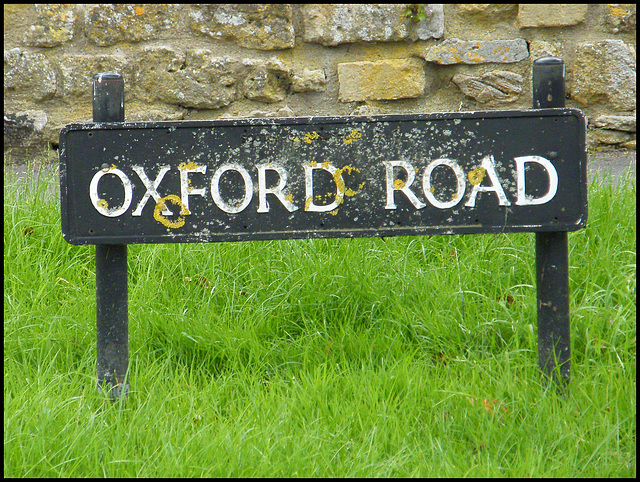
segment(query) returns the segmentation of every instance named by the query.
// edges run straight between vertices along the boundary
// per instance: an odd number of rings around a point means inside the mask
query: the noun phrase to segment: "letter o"
[[[461,201],[464,195],[466,187],[464,172],[456,162],[445,158],[441,158],[430,163],[423,174],[423,190],[426,198],[432,205],[440,209],[445,209],[453,207]],[[431,182],[430,182],[432,171],[440,165],[444,165],[452,169],[457,179],[457,187],[455,195],[450,201],[441,201],[437,199],[431,191]]]
[[[243,167],[237,164],[228,164],[220,167],[214,174],[211,181],[211,195],[214,202],[222,211],[233,214],[242,212],[251,202],[253,194],[253,184],[249,174]],[[235,170],[242,176],[245,186],[245,194],[241,203],[237,205],[231,205],[222,199],[219,189],[219,182],[222,175],[229,170]]]
[[[132,201],[132,183],[123,171],[115,168],[109,168],[107,169],[102,169],[95,174],[92,179],[89,188],[90,199],[95,209],[101,214],[108,217],[118,217],[127,211]],[[98,191],[98,184],[101,178],[107,174],[111,174],[115,175],[121,180],[124,190],[125,198],[123,204],[118,208],[109,208],[103,205],[104,201],[99,198]]]

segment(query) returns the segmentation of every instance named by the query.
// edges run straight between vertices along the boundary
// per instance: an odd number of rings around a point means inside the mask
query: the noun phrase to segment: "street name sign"
[[[73,245],[207,242],[326,237],[350,237],[515,232],[574,231],[585,227],[587,219],[585,116],[577,109],[557,108],[551,109],[399,115],[243,119],[206,121],[89,123],[67,125],[60,134],[61,220],[64,239]]]

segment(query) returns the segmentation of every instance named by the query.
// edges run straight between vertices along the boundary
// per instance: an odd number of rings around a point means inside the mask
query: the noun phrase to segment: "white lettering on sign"
[[[447,209],[455,206],[461,201],[466,189],[465,176],[461,167],[454,161],[444,158],[442,159],[437,159],[429,164],[423,175],[423,191],[428,201],[434,206],[440,209]],[[448,201],[441,201],[436,198],[434,194],[434,189],[431,185],[431,175],[434,169],[440,165],[447,166],[454,172],[457,182],[456,192],[452,195],[452,199]]]
[[[484,175],[480,175],[480,182],[475,183],[471,179],[472,176],[469,176],[473,186],[469,199],[465,205],[468,207],[475,207],[476,197],[479,192],[494,192],[498,195],[499,205],[504,206],[509,206],[510,204],[501,186],[497,175],[495,171],[493,156],[489,155],[482,159],[481,163],[481,167],[488,175],[491,182],[491,186],[481,186],[480,184]]]
[[[253,194],[253,183],[249,174],[245,168],[237,164],[228,164],[220,167],[214,174],[211,181],[211,196],[214,202],[222,211],[233,214],[242,212],[251,202]],[[224,173],[231,170],[236,171],[242,176],[244,183],[244,195],[241,202],[237,203],[234,205],[228,203],[220,196],[219,183],[221,178]]]
[[[556,169],[550,161],[543,157],[539,156],[524,156],[515,158],[517,175],[517,196],[516,205],[537,205],[544,204],[551,200],[556,195],[558,184],[558,177]],[[549,177],[549,188],[546,194],[537,199],[526,196],[525,189],[525,163],[536,163],[540,165],[546,170]]]
[[[427,203],[418,198],[419,189],[412,190],[419,170],[406,160],[384,161],[384,179],[380,179],[379,191],[385,210],[397,210],[396,194],[401,193],[416,210],[425,208],[429,204],[438,209],[451,209],[460,204],[465,196],[468,182],[471,189],[464,207],[475,208],[479,193],[494,193],[500,206],[511,206],[496,170],[494,157],[488,154],[477,167],[467,172],[453,159],[441,158],[428,162],[422,176],[422,192]],[[197,188],[192,186],[192,182],[199,184],[197,175],[207,175],[207,166],[184,161],[178,167],[180,196],[170,193],[161,198],[159,187],[171,169],[170,165],[161,165],[154,179],[150,179],[142,166],[130,166],[146,189],[131,216],[140,216],[150,197],[155,201],[154,218],[166,219],[166,216],[174,214],[167,206],[167,200],[180,207],[181,227],[184,223],[184,216],[190,215],[189,202],[191,196],[207,197],[207,187]],[[344,196],[355,197],[366,183],[360,183],[358,190],[347,188],[341,174],[354,172],[359,173],[359,169],[348,166],[338,169],[327,161],[322,163],[313,162],[303,165],[305,198],[304,211],[337,214],[337,208],[346,201]],[[506,184],[507,190],[515,194],[515,206],[543,205],[552,200],[557,193],[559,180],[557,171],[552,163],[544,157],[532,155],[514,158],[515,188],[508,188],[514,181]],[[89,187],[90,200],[97,212],[106,217],[117,217],[127,212],[132,203],[134,185],[124,171],[113,165],[99,170],[92,178]],[[214,173],[209,184],[211,199],[221,211],[231,214],[241,213],[251,204],[254,192],[254,183],[248,170],[237,163],[231,163],[220,166]],[[269,195],[273,196],[289,213],[300,209],[293,203],[293,195],[286,190],[289,174],[284,167],[275,163],[264,163],[256,165],[257,177],[258,213],[270,213]],[[103,176],[113,175],[119,180],[124,192],[124,200],[120,206],[109,206],[107,200],[100,197],[98,188]],[[526,193],[526,179],[528,167],[534,165],[541,166],[548,179],[548,188],[545,194],[535,197]],[[446,196],[438,190],[439,184],[433,182],[434,172],[438,168],[452,171],[455,181],[455,192],[448,188]],[[242,177],[242,183],[229,181],[236,199],[222,198],[220,182],[227,171],[236,171],[231,177]],[[328,192],[314,192],[314,175],[323,171],[331,176],[333,182]],[[267,186],[268,171],[277,175],[277,180],[272,186]],[[167,220],[171,227],[177,227],[177,221]],[[387,188],[383,195],[380,190]]]
[[[206,189],[204,188],[196,189],[191,186],[191,181],[189,177],[189,173],[199,173],[203,174],[206,173],[207,165],[199,166],[196,165],[192,162],[188,163],[181,163],[178,168],[180,172],[181,201],[183,206],[180,214],[188,215],[190,214],[189,207],[189,196],[193,196],[197,195],[205,197],[206,193]]]
[[[420,201],[410,189],[411,186],[415,179],[415,171],[412,165],[405,161],[397,160],[399,161],[386,161],[384,162],[386,174],[386,202],[385,209],[396,209],[394,194],[396,190],[402,192],[414,206],[417,209],[422,209],[427,205]],[[395,167],[401,167],[407,174],[407,181],[405,182],[398,178],[394,179],[393,168]]]
[[[264,213],[269,212],[269,204],[266,197],[267,194],[273,194],[283,205],[290,213],[298,209],[291,200],[291,196],[285,196],[283,191],[287,181],[287,173],[285,169],[278,165],[268,164],[257,165],[258,171],[259,207],[257,211],[259,213]],[[271,170],[277,173],[279,177],[279,181],[276,187],[269,189],[266,186],[266,170]]]
[[[124,172],[112,165],[97,172],[93,177],[90,183],[89,190],[91,202],[96,210],[101,214],[108,217],[117,217],[123,214],[129,209],[133,196],[133,187],[131,182]],[[101,199],[98,194],[98,185],[101,178],[107,174],[111,174],[117,176],[123,185],[125,197],[123,204],[117,208],[109,207],[108,203],[105,199]]]
[[[304,166],[305,174],[305,211],[316,212],[327,212],[332,211],[338,207],[343,201],[336,178],[342,180],[341,175],[336,168],[327,162],[326,162],[321,164],[314,163]],[[323,205],[316,205],[314,202],[313,177],[313,170],[324,170],[330,173],[336,185],[336,191],[333,203]],[[333,192],[325,194],[325,197],[329,197],[334,196]],[[344,185],[344,181],[342,181],[342,185]]]
[[[144,207],[149,197],[152,197],[157,204],[160,200],[160,196],[157,191],[157,189],[164,176],[170,169],[170,165],[162,165],[156,179],[152,182],[150,181],[145,172],[143,167],[137,166],[132,166],[132,169],[136,172],[146,189],[146,191],[132,215],[135,216],[141,216]],[[162,211],[162,215],[171,215],[172,213],[165,205]]]

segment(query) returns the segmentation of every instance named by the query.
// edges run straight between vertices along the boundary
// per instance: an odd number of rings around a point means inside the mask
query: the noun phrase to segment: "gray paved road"
[[[589,155],[588,159],[588,172],[590,177],[597,173],[600,175],[610,172],[612,180],[617,180],[629,173],[635,180],[636,174],[636,151],[611,150],[598,152]]]

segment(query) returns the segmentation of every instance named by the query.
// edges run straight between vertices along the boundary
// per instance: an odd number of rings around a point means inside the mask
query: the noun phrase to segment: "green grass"
[[[47,193],[45,186],[58,180],[40,173],[32,183],[18,183],[5,168],[4,209],[4,469],[5,477],[340,476],[462,476],[603,477],[636,475],[636,180],[627,180],[616,187],[597,179],[590,187],[590,211],[587,229],[569,234],[572,341],[572,380],[568,399],[543,388],[537,369],[534,234],[254,242],[213,244],[137,245],[129,247],[130,396],[122,403],[111,403],[95,388],[95,248],[68,245],[61,237],[58,197]]]

